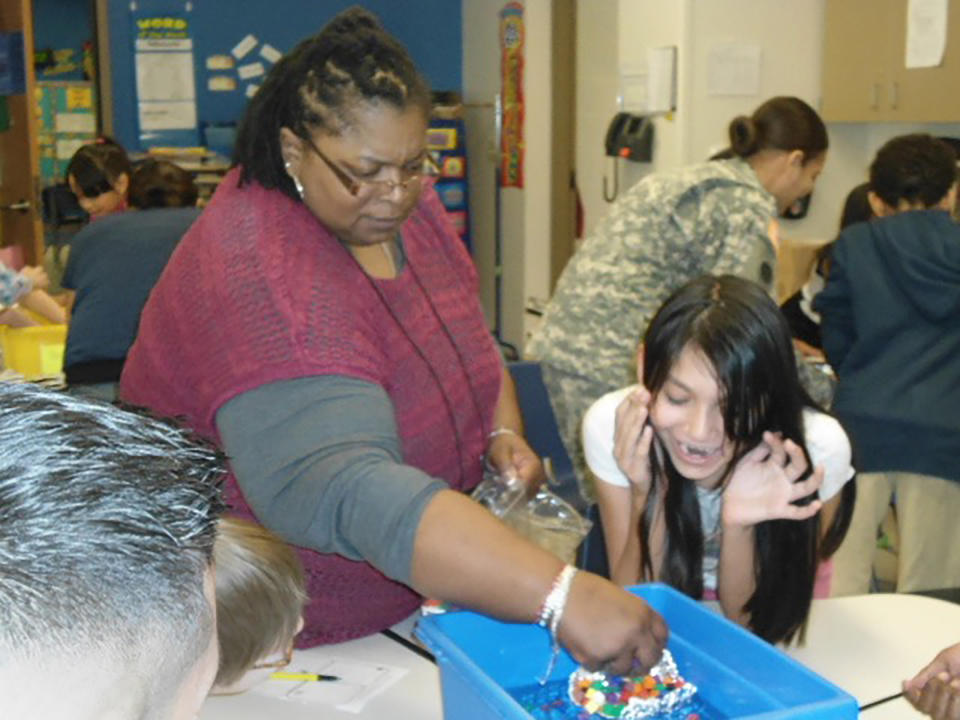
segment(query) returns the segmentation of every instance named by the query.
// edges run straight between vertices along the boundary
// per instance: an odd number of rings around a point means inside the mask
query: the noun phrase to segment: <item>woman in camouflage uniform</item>
[[[775,97],[762,104],[750,117],[738,116],[729,125],[730,147],[727,158],[647,176],[624,194],[568,263],[526,352],[541,361],[545,380],[564,443],[578,473],[583,494],[589,499],[593,492],[584,484],[585,468],[579,430],[584,412],[599,396],[628,384],[635,375],[634,352],[652,315],[671,292],[689,280],[703,274],[733,274],[758,282],[773,295],[776,278],[776,255],[771,220],[810,191],[825,162],[828,143],[825,125],[810,105],[795,97]]]

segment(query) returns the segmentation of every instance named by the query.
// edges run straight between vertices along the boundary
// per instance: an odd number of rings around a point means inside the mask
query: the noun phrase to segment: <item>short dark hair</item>
[[[116,182],[122,174],[131,175],[131,163],[124,148],[110,137],[104,136],[82,146],[75,152],[66,169],[65,180],[72,176],[85,197],[94,198],[113,189]]]
[[[206,443],[169,422],[113,406],[38,387],[3,383],[0,387],[0,621],[0,657],[26,663],[48,658],[75,657],[82,663],[110,662],[129,668],[132,676],[143,677],[146,707],[168,701],[206,649],[214,631],[213,615],[203,591],[204,577],[211,563],[217,516],[221,509],[219,482],[225,467],[223,456]]]
[[[733,156],[746,158],[767,149],[786,151],[800,150],[804,156],[804,164],[822,155],[828,148],[828,137],[825,124],[815,110],[808,104],[799,98],[787,96],[778,96],[768,100],[758,107],[751,116],[738,116],[731,121],[728,128],[730,149],[714,155],[715,160]]]
[[[198,190],[191,173],[172,162],[149,158],[137,164],[130,179],[129,200],[131,205],[139,209],[171,207],[191,207],[196,205]]]
[[[267,189],[278,188],[293,199],[299,198],[291,178],[284,170],[279,141],[280,130],[285,127],[302,137],[318,130],[337,135],[354,122],[353,112],[359,102],[387,104],[401,111],[413,106],[423,109],[425,119],[430,114],[431,96],[427,82],[416,68],[406,49],[385,30],[373,14],[359,7],[352,7],[338,14],[316,34],[304,40],[274,65],[260,88],[251,100],[239,127],[234,152],[234,162],[242,167],[240,183],[254,180]]]
[[[869,188],[887,205],[896,209],[903,200],[911,205],[920,204],[925,208],[933,207],[945,197],[957,179],[956,156],[952,147],[943,141],[928,134],[918,133],[895,137],[884,144],[878,151],[870,167]]]

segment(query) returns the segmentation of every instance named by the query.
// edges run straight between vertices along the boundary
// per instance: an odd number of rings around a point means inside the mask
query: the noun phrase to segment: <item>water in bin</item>
[[[472,497],[485,506],[495,515],[533,542],[556,555],[567,563],[574,563],[577,549],[591,528],[592,522],[579,514],[572,506],[545,487],[541,487],[533,498],[524,501],[524,488],[522,482],[511,471],[502,475],[487,471],[483,480],[472,493]],[[549,462],[544,462],[545,468],[549,476],[551,470]]]

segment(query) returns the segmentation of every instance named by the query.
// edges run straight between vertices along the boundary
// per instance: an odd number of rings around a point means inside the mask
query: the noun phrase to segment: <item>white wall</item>
[[[480,276],[480,293],[489,328],[494,329],[494,305],[496,213],[495,209],[496,155],[494,101],[500,85],[499,67],[498,12],[501,4],[490,0],[463,0],[462,7],[463,79],[470,201],[470,221],[474,260]]]
[[[621,0],[618,23],[619,71],[646,70],[646,49],[667,46],[678,46],[677,73],[678,112],[669,117],[659,117],[655,120],[654,159],[650,164],[621,161],[620,187],[622,191],[650,172],[686,164],[685,147],[689,131],[685,119],[685,108],[690,106],[687,96],[689,66],[685,58],[685,48],[689,47],[689,6],[692,0],[644,0],[640,2]]]
[[[618,24],[619,0],[577,0],[575,147],[575,163],[577,182],[584,211],[585,234],[589,234],[598,220],[606,213],[608,206],[603,197],[603,177],[607,177],[608,189],[612,190],[614,162],[604,155],[604,139],[609,122],[618,109],[617,98],[619,90],[618,75]]]
[[[727,144],[726,127],[734,115],[748,114],[764,100],[775,95],[797,95],[818,108],[820,96],[824,0],[619,0],[617,27],[588,22],[579,32],[581,47],[605,52],[616,43],[618,50],[618,67],[611,70],[605,84],[594,76],[595,87],[584,88],[583,81],[578,77],[578,91],[585,91],[584,102],[605,101],[611,82],[618,93],[620,68],[645,67],[647,48],[673,44],[678,46],[678,109],[672,118],[656,119],[655,157],[652,165],[622,162],[621,189],[654,170],[676,167],[703,160],[714,150]],[[940,135],[960,135],[960,125],[829,124],[830,152],[806,219],[781,222],[782,233],[790,238],[824,240],[834,236],[844,198],[852,187],[866,179],[867,168],[877,148],[890,137],[908,132],[925,131]],[[710,97],[707,87],[708,56],[713,46],[727,43],[755,44],[761,48],[760,90],[754,97]],[[579,160],[584,151],[578,146],[578,178],[586,200],[602,183],[604,166]],[[585,200],[589,230],[610,206]],[[604,18],[610,12],[604,0],[580,0],[584,14],[599,12],[596,5],[602,5]],[[578,131],[578,143],[595,143],[594,139]],[[586,114],[578,98],[578,120]]]
[[[552,84],[548,79],[552,76],[552,38],[553,8],[551,0],[524,0],[525,11],[524,106],[524,190],[504,190],[503,196],[522,192],[524,196],[524,242],[517,247],[517,260],[524,263],[522,277],[510,267],[511,282],[505,283],[511,290],[511,307],[525,307],[531,297],[544,301],[550,296],[551,212],[551,173],[550,169],[553,107]],[[518,317],[511,313],[509,339],[520,348],[537,321],[534,316],[523,313]]]

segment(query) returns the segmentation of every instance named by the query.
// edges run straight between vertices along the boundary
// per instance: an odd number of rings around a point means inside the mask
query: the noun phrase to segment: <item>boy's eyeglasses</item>
[[[251,670],[264,669],[280,669],[289,666],[292,661],[292,657],[294,650],[294,639],[291,639],[289,644],[282,658],[274,661],[260,662],[256,663],[250,668]]]
[[[399,188],[403,192],[407,192],[427,174],[433,171],[433,161],[427,153],[424,157],[422,165],[416,170],[397,168],[401,180],[363,180],[355,178],[324,154],[308,136],[303,134],[302,138],[334,174],[349,194],[355,197],[383,196],[392,193],[395,188]]]

